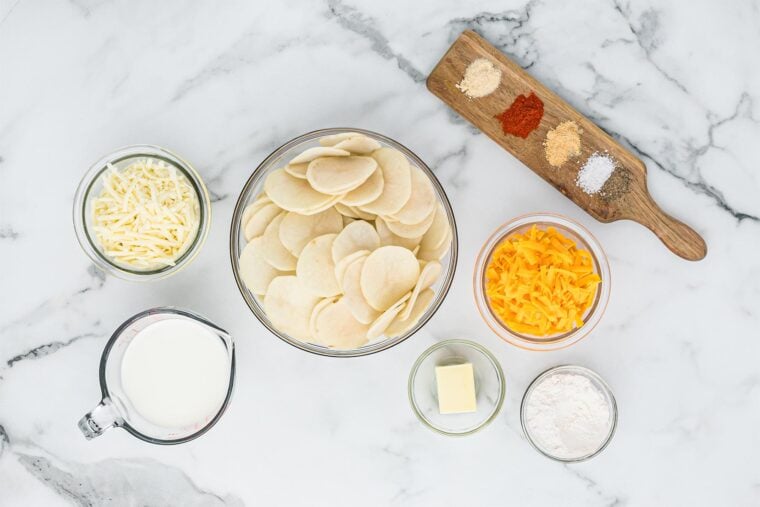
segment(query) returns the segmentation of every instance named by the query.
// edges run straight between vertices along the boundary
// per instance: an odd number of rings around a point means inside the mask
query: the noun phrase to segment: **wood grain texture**
[[[647,189],[646,168],[643,162],[622,146],[604,131],[527,73],[519,66],[474,32],[467,30],[460,35],[431,73],[427,80],[428,89],[545,180],[599,221],[606,222],[627,219],[638,222],[653,231],[672,252],[687,260],[700,260],[706,255],[707,247],[702,237],[691,228],[662,211],[651,197]],[[577,174],[584,161],[595,152],[606,152],[618,162],[617,170],[628,180],[628,191],[616,199],[607,201],[599,196],[588,195],[576,185]],[[544,114],[539,125],[526,139],[503,133],[500,122],[495,117],[507,109],[518,95],[529,95],[532,91],[544,102]],[[582,153],[559,167],[552,167],[545,158],[543,144],[547,132],[567,120],[574,121],[581,129]],[[483,98],[471,99],[455,87],[461,80],[468,65],[477,58],[485,58],[493,62],[502,72],[501,84],[495,92]]]

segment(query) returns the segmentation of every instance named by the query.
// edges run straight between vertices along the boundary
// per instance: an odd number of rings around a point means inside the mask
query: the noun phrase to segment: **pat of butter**
[[[439,413],[444,414],[468,413],[477,411],[473,368],[471,363],[460,364],[445,366],[437,366],[435,369],[439,407]]]

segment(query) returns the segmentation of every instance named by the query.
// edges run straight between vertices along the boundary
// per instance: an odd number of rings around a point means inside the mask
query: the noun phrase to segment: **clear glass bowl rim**
[[[199,174],[190,163],[171,151],[159,146],[143,144],[145,145],[130,145],[114,150],[91,165],[81,180],[75,194],[73,206],[73,222],[77,239],[83,251],[98,268],[122,279],[134,281],[151,281],[165,278],[176,273],[189,264],[197,255],[203,247],[210,228],[211,214],[211,202],[208,190]],[[114,263],[101,253],[87,229],[87,222],[84,216],[90,191],[109,163],[140,157],[153,157],[168,161],[178,168],[189,180],[197,193],[201,215],[198,231],[191,244],[174,265],[157,270],[140,272],[127,269]]]
[[[555,461],[566,463],[576,463],[586,461],[600,454],[609,444],[616,432],[618,420],[618,409],[616,399],[611,389],[605,380],[593,370],[579,365],[564,364],[549,368],[538,375],[528,386],[522,398],[520,408],[520,421],[523,432],[530,445],[541,454]],[[594,452],[588,455],[577,458],[560,458],[552,455],[543,450],[531,437],[526,425],[524,413],[526,400],[541,380],[559,371],[570,371],[581,374],[592,379],[603,389],[605,394],[610,401],[610,406],[612,413],[612,424],[609,433],[600,447]]]
[[[514,218],[497,227],[489,236],[479,251],[473,272],[473,290],[476,306],[483,320],[494,333],[508,343],[526,350],[541,351],[557,350],[571,346],[590,334],[600,321],[604,314],[609,300],[611,289],[611,277],[608,259],[600,243],[588,229],[576,221],[559,214],[547,212],[540,212],[521,215]],[[529,226],[534,223],[553,225],[561,229],[567,229],[585,242],[597,266],[602,282],[592,309],[583,326],[565,334],[554,340],[527,340],[521,335],[510,330],[492,314],[484,293],[483,276],[490,254],[494,247],[515,230],[521,227]]]
[[[459,437],[474,434],[490,424],[499,415],[504,403],[506,392],[506,380],[501,365],[494,355],[487,349],[483,346],[471,340],[459,339],[450,339],[436,343],[421,353],[413,365],[409,376],[407,388],[408,392],[408,398],[413,411],[418,420],[430,429],[442,435]],[[418,370],[422,363],[434,352],[439,349],[451,345],[459,345],[472,348],[485,356],[494,368],[499,380],[499,397],[491,414],[482,422],[477,426],[467,431],[461,432],[453,432],[442,429],[432,424],[420,411],[416,403],[414,392],[414,384]]]
[[[437,311],[447,295],[452,283],[456,270],[458,254],[458,234],[452,207],[443,187],[431,169],[412,151],[393,139],[370,130],[351,127],[349,128],[328,128],[311,131],[295,137],[274,150],[259,164],[243,186],[234,208],[230,228],[230,258],[233,274],[240,293],[249,308],[257,319],[271,332],[283,341],[301,350],[325,357],[337,357],[341,358],[366,356],[386,350],[406,340],[423,327]],[[419,322],[406,333],[394,338],[388,338],[357,349],[343,350],[322,347],[291,338],[270,325],[263,309],[243,283],[239,273],[238,256],[240,222],[244,208],[248,204],[253,190],[265,176],[273,161],[297,146],[324,136],[342,132],[357,132],[374,138],[402,152],[428,175],[446,211],[452,231],[452,241],[449,264],[442,285],[433,302]]]

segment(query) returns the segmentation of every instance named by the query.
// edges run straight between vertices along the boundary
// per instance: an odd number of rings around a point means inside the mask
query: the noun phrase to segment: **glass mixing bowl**
[[[306,133],[282,145],[269,155],[254,171],[245,184],[234,208],[230,232],[230,257],[234,276],[238,287],[247,305],[260,322],[279,338],[299,349],[320,355],[335,357],[354,357],[367,355],[385,350],[405,340],[419,330],[435,313],[442,303],[452,283],[456,267],[458,251],[457,229],[452,208],[443,188],[429,167],[409,149],[390,138],[371,131],[353,128],[329,128]],[[393,338],[387,338],[369,343],[357,349],[332,349],[321,345],[300,341],[279,330],[270,322],[263,308],[263,304],[244,284],[240,275],[239,257],[246,244],[241,225],[243,211],[263,189],[266,176],[276,169],[283,166],[297,154],[310,147],[318,146],[318,138],[343,132],[356,132],[377,140],[381,145],[394,148],[401,152],[428,176],[446,213],[452,233],[452,242],[450,250],[444,258],[440,260],[443,271],[437,282],[432,287],[435,292],[435,298],[415,326],[404,334]]]
[[[73,218],[76,235],[82,248],[95,265],[104,271],[120,278],[133,281],[150,281],[165,278],[177,272],[190,263],[197,255],[204,243],[209,229],[211,216],[211,205],[209,193],[199,174],[190,164],[175,154],[161,147],[149,145],[134,145],[119,149],[102,158],[92,165],[81,181],[75,195],[73,210]],[[110,164],[117,169],[122,169],[142,158],[158,159],[174,167],[185,176],[196,193],[199,204],[199,226],[194,239],[188,247],[176,260],[174,265],[152,270],[134,270],[124,265],[115,262],[103,253],[101,246],[91,231],[92,225],[92,201],[99,196],[103,188],[102,177]]]
[[[482,248],[477,259],[473,277],[473,287],[476,304],[481,315],[488,326],[501,338],[514,345],[524,349],[543,351],[555,350],[567,347],[586,337],[600,321],[605,310],[610,296],[610,270],[607,258],[599,242],[587,229],[578,223],[562,216],[548,213],[539,213],[518,217],[502,225],[491,235]],[[542,230],[552,226],[565,236],[574,241],[579,248],[589,251],[593,259],[594,271],[601,279],[593,302],[583,315],[584,325],[564,333],[547,336],[538,336],[520,333],[509,328],[492,310],[485,293],[485,272],[494,250],[500,243],[514,233],[521,233],[530,229],[535,224]]]

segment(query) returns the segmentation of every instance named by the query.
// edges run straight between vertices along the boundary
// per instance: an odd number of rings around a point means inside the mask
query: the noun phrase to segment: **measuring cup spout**
[[[104,398],[97,406],[80,419],[78,426],[83,435],[89,440],[100,435],[110,428],[120,424],[121,418],[117,414],[112,403],[108,398]]]

